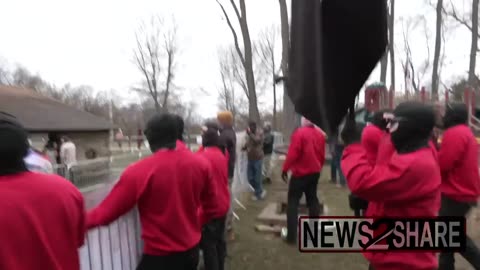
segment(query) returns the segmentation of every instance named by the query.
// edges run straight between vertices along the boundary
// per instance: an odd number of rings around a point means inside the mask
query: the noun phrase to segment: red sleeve
[[[366,129],[365,130],[361,137],[361,143],[367,153],[368,154],[371,161],[374,162],[376,161],[379,148],[379,145],[383,134],[380,132],[378,132],[371,127]]]
[[[141,189],[138,185],[137,179],[131,169],[127,169],[122,175],[111,191],[101,204],[89,212],[87,216],[87,228],[89,229],[93,227],[108,225],[109,224],[133,208],[137,202]]]
[[[341,167],[352,193],[368,201],[394,201],[401,200],[407,197],[411,197],[411,189],[404,189],[409,184],[402,181],[396,181],[403,175],[407,168],[404,163],[393,160],[388,162],[383,165],[378,165],[374,166],[370,164],[367,158],[365,148],[359,144],[354,144],[346,147],[342,155]]]
[[[203,213],[203,219],[202,221],[204,224],[211,220],[215,214],[217,207],[216,195],[217,193],[216,187],[211,169],[211,165],[210,167],[207,163],[204,171],[204,175],[205,183],[201,192],[201,210]]]
[[[291,138],[291,142],[289,146],[287,154],[286,159],[283,166],[283,172],[288,172],[291,168],[291,167],[299,157],[301,153],[301,144],[300,137],[298,131],[297,131],[293,133]]]
[[[438,156],[440,168],[442,172],[446,172],[451,170],[454,166],[462,157],[464,152],[465,146],[465,141],[463,140],[463,136],[454,130],[446,130],[443,135],[440,149],[438,152]]]
[[[86,236],[86,229],[87,231],[86,222],[86,217],[84,201],[82,194],[78,191],[77,205],[79,213],[78,226],[78,247],[79,247],[83,246]]]

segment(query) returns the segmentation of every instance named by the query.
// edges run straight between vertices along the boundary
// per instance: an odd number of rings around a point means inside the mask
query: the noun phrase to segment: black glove
[[[286,172],[282,172],[282,173],[281,177],[284,182],[287,183],[288,181],[288,173]]]
[[[341,137],[343,141],[345,146],[355,143],[356,143],[360,142],[363,129],[365,125],[356,123],[355,120],[347,118],[345,125],[342,131],[341,132]]]
[[[353,194],[350,194],[349,197],[349,205],[352,210],[366,210],[368,206],[368,201],[365,200],[360,198]]]

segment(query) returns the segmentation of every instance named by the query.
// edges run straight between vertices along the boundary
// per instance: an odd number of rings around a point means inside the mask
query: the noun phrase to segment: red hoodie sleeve
[[[288,172],[299,157],[301,153],[301,144],[299,136],[298,131],[297,131],[292,134],[290,146],[289,146],[287,154],[286,159],[283,166],[283,172]]]
[[[206,164],[205,167],[204,174],[205,184],[201,192],[201,212],[203,212],[203,220],[201,217],[201,222],[204,224],[208,222],[213,218],[216,213],[217,205],[217,200],[216,196],[217,192],[214,178],[211,169],[210,165]]]
[[[138,186],[137,178],[129,167],[122,175],[111,191],[101,204],[89,212],[87,216],[87,227],[88,229],[99,226],[107,225],[126,213],[136,205],[141,188]]]
[[[79,247],[83,246],[85,240],[86,232],[86,217],[84,199],[82,194],[78,191],[75,196],[76,202],[77,210],[79,214],[78,219],[78,232],[77,230],[78,236],[78,240],[77,238],[78,243],[77,246]]]
[[[458,134],[455,130],[446,130],[443,135],[443,139],[442,140],[440,149],[438,152],[438,156],[440,168],[442,172],[446,172],[451,170],[454,166],[463,156],[465,148],[465,142],[463,138],[462,134]]]
[[[411,189],[405,189],[406,182],[396,180],[404,174],[407,168],[403,163],[394,161],[381,165],[372,166],[369,162],[364,147],[359,144],[354,144],[346,147],[342,155],[341,167],[352,193],[368,201],[394,201],[401,200],[405,198],[411,197]]]

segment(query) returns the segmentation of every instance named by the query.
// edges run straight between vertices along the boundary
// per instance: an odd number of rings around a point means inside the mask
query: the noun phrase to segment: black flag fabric
[[[296,111],[320,127],[329,134],[335,130],[347,113],[348,109],[353,107],[356,97],[378,62],[385,52],[387,45],[387,5],[385,0],[292,0],[291,37],[289,65],[289,72],[287,78],[288,93],[294,104]]]

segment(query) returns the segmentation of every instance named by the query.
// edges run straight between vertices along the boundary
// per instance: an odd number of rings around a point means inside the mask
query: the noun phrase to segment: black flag
[[[287,77],[288,93],[294,104],[296,111],[320,127],[328,133],[335,130],[345,116],[349,108],[353,107],[356,98],[361,88],[384,53],[387,45],[387,5],[385,0],[292,0],[291,37],[291,42],[289,64],[289,73]]]

